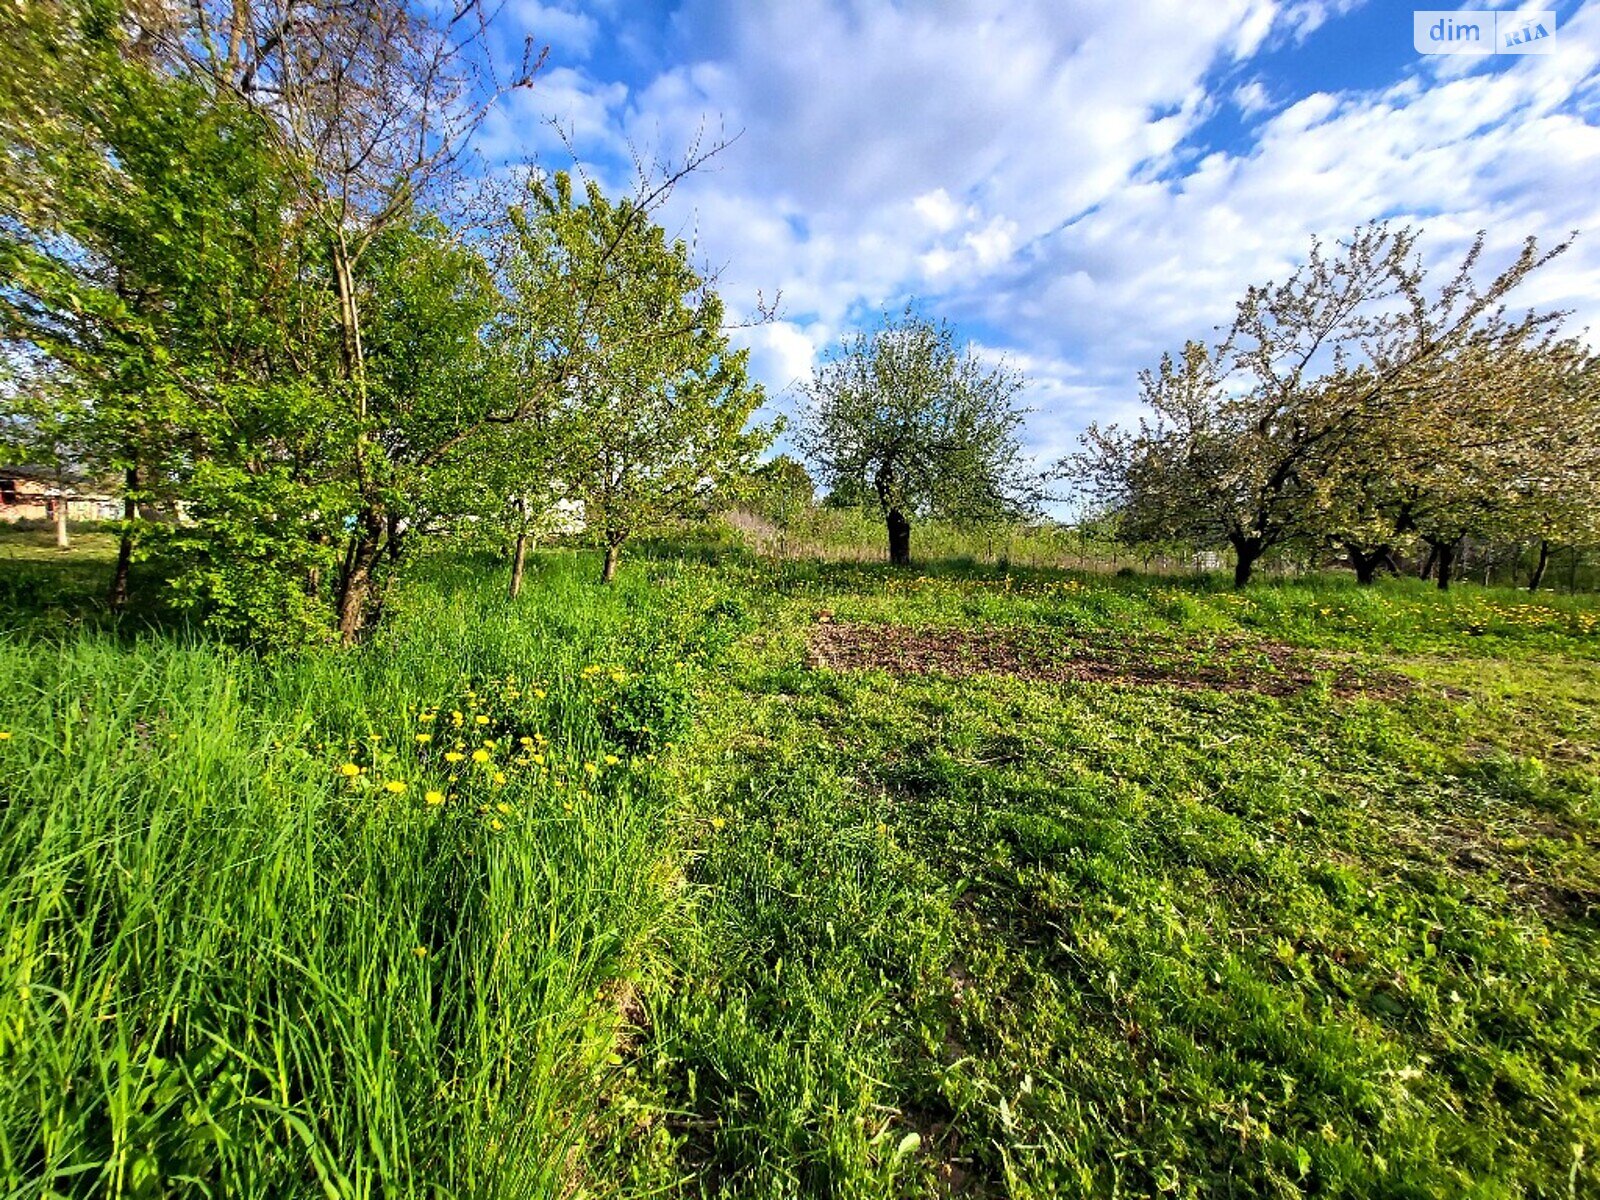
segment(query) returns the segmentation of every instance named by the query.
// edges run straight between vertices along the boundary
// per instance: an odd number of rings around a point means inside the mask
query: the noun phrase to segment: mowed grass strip
[[[652,1004],[619,1153],[639,1194],[755,1196],[1134,1195],[1569,1196],[1595,1187],[1600,865],[1593,850],[1600,783],[1593,756],[1571,747],[1600,744],[1593,601],[1465,590],[1444,597],[1402,581],[1370,591],[1322,579],[1232,594],[1203,579],[1185,582],[935,571],[919,578],[861,567],[792,568],[741,658],[683,784],[707,794],[690,878],[698,919],[677,929],[678,984]],[[999,629],[1137,648],[1265,636],[1415,681],[1415,687],[1341,696],[1326,683],[1271,694],[1180,679],[1042,680],[971,653],[952,670],[914,660],[918,644],[981,650]],[[909,653],[828,662],[817,631],[866,625]]]

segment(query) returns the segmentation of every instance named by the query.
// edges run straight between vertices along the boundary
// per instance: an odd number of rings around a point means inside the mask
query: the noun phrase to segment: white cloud
[[[558,4],[543,3],[539,0],[511,0],[506,16],[540,47],[547,45],[564,56],[583,58],[591,53],[599,32],[598,24],[593,16]]]
[[[1264,112],[1274,106],[1266,87],[1258,80],[1252,80],[1235,89],[1232,95],[1232,100],[1241,113],[1247,117],[1252,117]]]
[[[1243,286],[1288,272],[1313,233],[1333,238],[1366,220],[1390,215],[1425,222],[1430,255],[1458,254],[1479,226],[1492,230],[1495,253],[1507,254],[1526,232],[1553,239],[1580,225],[1594,231],[1525,295],[1525,302],[1572,305],[1600,321],[1600,80],[1600,6],[1583,8],[1562,28],[1558,55],[1448,71],[1426,60],[1398,82],[1373,92],[1296,94],[1292,79],[1266,78],[1253,53],[1295,42],[1359,6],[1359,0],[1222,0],[1198,7],[1183,0],[924,3],[688,0],[668,22],[662,69],[627,86],[570,67],[552,71],[491,133],[501,151],[521,137],[546,154],[560,146],[534,119],[539,113],[568,122],[582,153],[624,161],[630,148],[671,156],[708,131],[740,135],[707,169],[685,181],[665,216],[671,228],[691,232],[735,312],[749,310],[757,290],[783,290],[785,321],[741,334],[757,374],[778,392],[807,371],[817,351],[853,321],[912,296],[1008,345],[1034,381],[1030,437],[1056,454],[1089,419],[1131,411],[1136,367],[1226,318]],[[1194,157],[1184,140],[1227,102],[1252,121],[1250,143]]]

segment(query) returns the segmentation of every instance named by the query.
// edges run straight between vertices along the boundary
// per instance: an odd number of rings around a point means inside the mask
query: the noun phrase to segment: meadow
[[[1600,854],[1600,598],[1388,580],[1367,590],[1338,575],[1263,580],[1238,594],[1216,576],[1124,575],[934,562],[907,571],[846,561],[761,560],[726,539],[654,544],[601,588],[594,555],[561,549],[535,555],[521,600],[507,600],[503,563],[436,553],[415,565],[377,633],[361,647],[253,657],[206,641],[152,604],[117,622],[91,600],[105,546],[62,557],[0,544],[0,1116],[0,1189],[11,1195],[940,1197],[1173,1196],[1569,1197],[1595,1194],[1600,1173]]]

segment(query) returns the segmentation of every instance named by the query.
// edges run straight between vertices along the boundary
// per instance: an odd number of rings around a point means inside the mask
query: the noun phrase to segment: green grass
[[[535,1195],[556,1193],[587,1137],[632,982],[646,967],[673,865],[664,819],[669,804],[642,769],[660,713],[650,705],[662,656],[680,677],[718,636],[703,574],[668,572],[604,594],[578,580],[591,566],[549,556],[531,580],[543,602],[514,608],[497,591],[443,572],[405,594],[389,632],[363,651],[252,660],[203,644],[89,634],[40,642],[16,634],[0,646],[0,896],[0,1187],[8,1195]],[[487,764],[444,759],[488,741],[497,743]]]
[[[1600,806],[1600,657],[1593,602],[1464,589],[1446,596],[1404,583],[1369,592],[1329,580],[1264,586],[1239,597],[1212,583],[936,572],[920,577],[841,567],[793,571],[738,663],[690,770],[712,787],[691,877],[696,916],[677,927],[678,978],[656,995],[635,1064],[636,1131],[618,1140],[638,1194],[770,1196],[984,1195],[989,1196],[1156,1195],[1570,1196],[1595,1188],[1600,869],[1593,847]],[[1249,692],[811,670],[803,638],[819,611],[836,621],[1129,638],[1204,662],[1219,639],[1268,638],[1345,657],[1360,671],[1403,671],[1419,684],[1403,697],[1340,698],[1319,687],[1281,699]]]
[[[0,1183],[15,1195],[939,1197],[1176,1196],[1568,1197],[1595,1194],[1600,1143],[1600,603],[1593,597],[1271,579],[1239,596],[1214,579],[1118,578],[953,566],[908,573],[844,564],[760,564],[725,546],[653,547],[604,590],[587,556],[539,555],[522,602],[505,601],[500,571],[482,560],[424,562],[370,646],[252,660],[183,633],[76,626],[67,589],[48,623],[23,596],[0,650],[0,916]],[[818,622],[918,643],[983,637],[1030,648],[1021,673],[903,673],[892,658],[851,671],[820,666],[807,644]],[[1091,659],[1112,647],[1143,681],[1047,679],[1027,665]],[[1304,687],[1270,688],[1287,664],[1304,664]],[[446,762],[493,739],[491,763]],[[1192,684],[1226,665],[1227,690]]]

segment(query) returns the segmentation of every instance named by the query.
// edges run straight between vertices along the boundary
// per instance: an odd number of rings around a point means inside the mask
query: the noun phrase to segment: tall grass
[[[524,604],[504,600],[499,579],[442,565],[400,599],[384,636],[358,652],[317,652],[262,662],[204,643],[77,633],[50,642],[0,637],[0,863],[0,1190],[11,1196],[557,1195],[570,1179],[642,951],[663,910],[663,803],[628,756],[648,751],[650,708],[632,726],[616,718],[667,687],[649,671],[654,658],[681,664],[704,652],[702,579],[632,579],[611,591],[588,585],[589,563],[546,558]],[[496,741],[490,763],[445,762],[452,736],[467,750]]]

